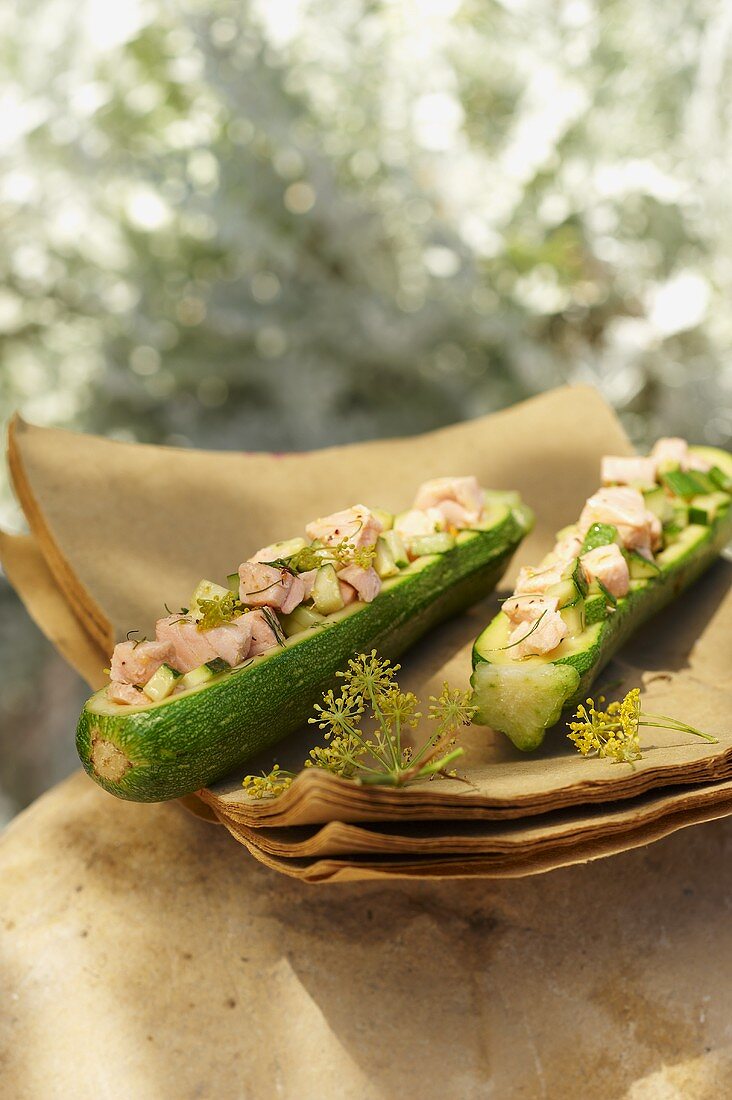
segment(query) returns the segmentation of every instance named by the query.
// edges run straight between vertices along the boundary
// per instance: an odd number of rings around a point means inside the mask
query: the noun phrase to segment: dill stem
[[[712,735],[699,730],[685,723],[676,723],[668,720],[658,721],[648,721],[644,718],[639,722],[639,726],[666,729],[672,731],[685,733],[699,737],[710,743],[718,743],[718,739]],[[645,717],[659,717],[649,715]]]
[[[386,727],[383,715],[378,705],[377,698],[372,688],[369,686],[368,690],[373,716],[381,728],[392,759],[393,771],[398,772],[400,768],[400,761],[397,757],[394,745]]]
[[[374,747],[365,741],[361,733],[355,725],[349,725],[346,727],[348,735],[351,736],[360,744],[364,751],[379,760],[383,767],[388,767],[388,761],[384,760],[378,751],[374,751]],[[353,763],[357,766],[365,768],[367,767],[354,759]]]

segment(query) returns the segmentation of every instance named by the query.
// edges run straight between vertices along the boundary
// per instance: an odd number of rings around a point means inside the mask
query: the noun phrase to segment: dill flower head
[[[326,563],[328,551],[324,548],[305,546],[289,559],[288,564],[290,569],[298,573],[308,572]]]
[[[430,697],[429,717],[439,722],[438,731],[438,736],[456,732],[463,725],[469,725],[476,710],[475,706],[470,704],[471,694],[469,690],[462,691],[458,689],[451,690],[448,684],[445,680],[442,691],[438,697]]]
[[[388,659],[378,657],[375,649],[369,654],[360,654],[356,658],[349,660],[347,670],[335,674],[345,680],[343,691],[350,695],[361,696],[373,701],[387,694],[393,689],[396,674],[401,666],[397,664],[392,666]]]
[[[574,721],[570,722],[568,738],[572,741],[583,756],[594,754],[620,762],[631,763],[642,756],[639,739],[640,713],[640,690],[636,688],[628,692],[623,701],[611,703],[605,711],[598,706],[606,701],[603,696],[598,697],[597,703],[591,698],[578,706]]]
[[[359,696],[351,694],[344,688],[337,697],[332,689],[323,694],[323,704],[314,704],[316,715],[308,719],[310,724],[316,724],[320,729],[325,731],[326,740],[333,735],[347,734],[351,733],[361,720],[364,708],[363,699]]]
[[[371,545],[352,549],[350,556],[350,561],[354,564],[364,569],[368,569],[373,563],[376,553],[376,547],[374,543]]]
[[[421,780],[457,775],[450,766],[463,752],[452,736],[460,726],[469,723],[474,712],[468,691],[451,691],[446,682],[440,697],[431,699],[430,716],[440,723],[422,745],[403,746],[402,736],[406,730],[416,726],[421,715],[417,709],[419,702],[414,693],[401,691],[395,676],[400,667],[381,657],[374,650],[350,660],[346,669],[336,674],[344,680],[340,694],[327,690],[309,721],[323,731],[324,745],[311,747],[304,768],[316,768],[360,784],[382,784],[398,787]],[[256,798],[277,796],[291,784],[291,778],[284,779],[276,765],[270,776],[246,777],[244,787]]]
[[[319,768],[343,778],[349,778],[354,775],[358,767],[360,759],[368,752],[368,745],[350,734],[334,735],[327,745],[313,747],[309,752],[309,757],[303,765],[307,768]]]
[[[267,797],[277,797],[286,791],[292,784],[294,776],[290,773],[282,770],[276,763],[269,774],[263,773],[259,776],[247,775],[242,782],[242,786],[247,790],[251,797],[258,800]]]
[[[205,631],[228,623],[243,614],[243,607],[240,601],[233,592],[228,592],[223,596],[214,596],[209,599],[198,599],[198,606],[202,615],[196,624],[198,631]]]
[[[422,715],[416,708],[419,704],[417,697],[411,692],[402,692],[398,690],[393,690],[379,697],[378,705],[382,716],[390,725],[397,725],[402,729],[412,728],[416,726]]]

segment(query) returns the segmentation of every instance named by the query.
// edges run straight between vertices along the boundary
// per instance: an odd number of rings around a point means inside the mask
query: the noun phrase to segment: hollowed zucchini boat
[[[77,733],[77,751],[88,774],[110,793],[135,801],[160,801],[183,796],[212,783],[298,728],[312,713],[313,704],[324,690],[336,684],[335,674],[358,652],[377,649],[381,655],[395,658],[436,625],[486,596],[499,580],[515,550],[533,523],[533,515],[514,493],[486,493],[487,511],[479,529],[464,530],[447,540],[438,535],[421,547],[419,557],[384,578],[381,590],[371,603],[355,602],[300,629],[295,615],[290,617],[288,636],[276,647],[235,667],[207,673],[204,683],[180,690],[159,702],[139,707],[112,703],[103,688],[88,700],[80,717]]]
[[[584,700],[595,678],[626,639],[649,618],[673,600],[709,568],[732,537],[732,455],[713,447],[691,447],[688,451],[710,465],[711,475],[671,471],[661,475],[661,485],[644,493],[646,505],[664,521],[665,545],[650,562],[633,553],[625,554],[629,561],[630,591],[616,600],[599,584],[575,586],[571,568],[564,576],[569,595],[559,602],[560,614],[574,627],[553,652],[514,658],[509,640],[511,623],[501,611],[474,642],[472,683],[477,711],[474,721],[506,734],[518,749],[532,751],[542,743],[547,729],[557,723],[562,715]]]

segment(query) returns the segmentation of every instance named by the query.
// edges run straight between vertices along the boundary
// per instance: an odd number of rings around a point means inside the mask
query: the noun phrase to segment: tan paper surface
[[[163,599],[172,606],[186,600],[200,577],[223,578],[247,555],[266,543],[301,532],[310,518],[355,501],[401,511],[410,504],[417,485],[426,478],[450,472],[474,472],[486,487],[520,489],[537,510],[537,533],[525,543],[523,561],[537,556],[555,528],[575,519],[577,506],[595,486],[603,447],[625,454],[631,449],[616,419],[595,391],[580,386],[558,390],[497,414],[409,439],[371,442],[301,454],[214,453],[125,443],[28,425],[17,417],[10,428],[8,455],[13,482],[32,530],[57,582],[94,638],[103,647],[132,628],[148,629],[160,614]]]
[[[510,821],[441,822],[436,820],[410,823],[353,824],[334,821],[319,827],[252,828],[227,817],[222,821],[246,846],[255,846],[266,855],[289,860],[317,860],[333,857],[407,856],[427,862],[432,858],[443,856],[485,856],[494,858],[500,867],[502,855],[517,862],[527,855],[538,857],[544,852],[591,845],[598,841],[624,839],[631,829],[639,834],[669,825],[668,832],[679,828],[676,819],[691,812],[720,816],[718,809],[732,804],[732,779],[699,786],[663,788],[625,801],[578,807]]]
[[[95,691],[109,680],[102,670],[108,665],[109,654],[93,640],[83,627],[55,580],[33,536],[12,536],[0,531],[0,561],[12,585],[23,601],[31,618],[53,643],[66,660]]]
[[[246,832],[231,822],[223,821],[229,832],[257,859],[271,869],[308,883],[317,885],[385,879],[444,878],[452,879],[481,878],[498,879],[527,877],[615,855],[653,843],[679,830],[728,816],[732,813],[732,797],[718,797],[717,791],[710,791],[707,798],[696,800],[683,797],[655,820],[638,822],[631,817],[622,827],[618,824],[587,839],[577,839],[569,835],[555,839],[550,836],[545,840],[518,850],[495,855],[471,854],[445,855],[441,857],[354,855],[342,858],[305,859],[279,857],[271,854],[256,842],[256,831]]]
[[[474,471],[488,487],[517,487],[537,512],[536,531],[518,553],[516,565],[534,560],[550,547],[556,529],[574,518],[598,480],[599,458],[606,452],[629,453],[630,447],[613,415],[594,391],[579,388],[558,390],[494,416],[408,440],[361,444],[302,456],[216,455],[114,443],[16,423],[10,449],[13,475],[43,555],[59,589],[58,612],[62,619],[82,601],[84,625],[99,639],[149,625],[160,612],[161,597],[173,605],[185,599],[200,575],[223,576],[245,555],[268,540],[297,533],[307,518],[356,499],[397,509],[407,504],[417,483],[428,475]],[[475,726],[464,736],[468,752],[460,767],[470,784],[446,781],[399,791],[361,789],[313,772],[303,775],[282,800],[254,802],[244,793],[238,775],[201,794],[229,828],[388,820],[501,819],[587,805],[588,820],[596,819],[592,803],[635,798],[660,786],[696,785],[729,778],[732,756],[730,637],[732,630],[732,601],[728,592],[732,567],[720,562],[695,588],[632,639],[602,679],[622,678],[626,688],[643,681],[647,706],[690,721],[719,735],[718,746],[657,731],[645,736],[646,756],[633,768],[582,759],[554,736],[541,753],[526,757],[487,730]],[[437,691],[445,678],[458,686],[468,683],[471,641],[498,606],[492,599],[433,634],[404,658],[403,684],[423,697]],[[285,765],[302,763],[313,736],[308,730],[275,753]],[[32,610],[31,570],[8,569]],[[36,615],[53,641],[59,632],[54,615]],[[270,767],[272,756],[257,764]]]
[[[704,782],[729,777],[732,764],[732,667],[729,657],[732,628],[732,564],[720,560],[695,587],[637,634],[608,667],[599,684],[622,679],[624,689],[643,683],[643,704],[649,712],[674,715],[718,736],[719,743],[713,746],[700,739],[656,729],[642,731],[644,758],[633,766],[580,758],[557,728],[539,753],[525,755],[512,748],[507,740],[481,727],[471,727],[461,738],[467,750],[457,769],[472,785],[451,781],[430,782],[401,791],[357,787],[314,770],[302,775],[280,799],[253,801],[242,789],[238,776],[222,782],[202,795],[218,813],[251,826],[298,825],[340,821],[412,820],[417,817],[496,819],[542,813],[568,806],[632,797],[661,785]],[[452,641],[463,641],[459,649],[430,671],[418,659],[406,661],[404,684],[424,695],[436,693],[444,677],[455,683],[465,683],[470,672],[470,652],[476,627],[469,616],[457,621],[429,643],[429,651],[452,648]],[[306,735],[280,755],[287,765],[306,756]]]
[[[0,1014],[3,1095],[14,1100],[209,1100],[292,1100],[443,1100],[447,1098],[529,1100],[718,1100],[732,1093],[731,875],[732,819],[684,830],[655,845],[597,862],[513,881],[377,881],[336,885],[323,894],[247,859],[229,837],[168,805],[135,805],[110,798],[80,774],[42,798],[0,837],[0,908],[3,918],[0,976],[6,1010]]]

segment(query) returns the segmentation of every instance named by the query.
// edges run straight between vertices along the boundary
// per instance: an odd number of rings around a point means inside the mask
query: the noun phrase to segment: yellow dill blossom
[[[441,694],[437,697],[430,696],[429,717],[438,722],[438,734],[443,735],[447,733],[455,732],[462,726],[466,726],[470,724],[477,708],[470,703],[471,691],[451,690],[448,683],[444,682]]]
[[[574,718],[570,723],[568,737],[583,756],[593,755],[624,763],[632,763],[642,757],[639,732],[641,727],[656,727],[691,734],[716,744],[716,738],[676,719],[642,712],[639,688],[632,688],[621,701],[612,701],[604,711],[600,706],[606,701],[603,696],[598,696],[597,705],[591,697],[578,706]]]
[[[397,664],[392,666],[388,659],[382,659],[377,656],[376,650],[372,650],[370,654],[360,654],[354,659],[349,660],[347,670],[335,673],[345,681],[344,688],[349,694],[363,697],[372,702],[380,696],[388,693],[393,688],[396,674],[401,666]]]
[[[315,746],[309,753],[309,757],[303,765],[307,768],[318,768],[344,778],[351,778],[357,771],[360,761],[369,751],[369,745],[350,733],[332,737],[329,744],[322,746]]]
[[[416,696],[410,692],[402,692],[398,690],[392,690],[378,698],[379,709],[384,720],[391,725],[398,726],[402,729],[414,728],[422,716],[417,709],[419,702]]]
[[[337,697],[331,689],[323,694],[323,704],[314,704],[316,716],[309,718],[308,722],[325,731],[326,740],[333,734],[353,733],[361,718],[364,708],[364,703],[361,697],[352,694],[343,689]]]
[[[396,676],[399,666],[379,657],[375,650],[350,660],[346,669],[337,674],[345,681],[338,696],[333,690],[326,691],[309,721],[323,731],[325,745],[313,746],[303,767],[321,769],[333,775],[363,784],[405,785],[417,780],[456,775],[447,768],[464,750],[455,746],[454,735],[460,726],[470,721],[474,709],[468,703],[468,692],[452,691],[446,683],[440,696],[431,700],[430,717],[437,721],[437,728],[418,749],[402,744],[402,733],[417,726],[420,716],[416,694],[399,690]],[[245,777],[244,786],[255,797],[275,797],[290,785],[290,773],[282,773],[277,766],[269,776]]]
[[[202,617],[196,622],[197,631],[203,631],[223,625],[242,615],[244,610],[243,605],[233,592],[228,592],[222,596],[214,596],[209,599],[201,599],[197,601]]]
[[[251,797],[258,800],[267,797],[276,797],[284,793],[291,785],[294,778],[293,774],[282,770],[277,763],[269,774],[263,773],[259,776],[247,775],[241,784]]]
[[[271,564],[282,564],[291,571],[299,573],[306,572],[326,564],[332,564],[338,568],[353,564],[357,565],[365,569],[372,565],[376,552],[376,544],[358,548],[346,538],[334,546],[306,546],[285,562]]]
[[[344,562],[344,564],[352,563],[364,569],[368,569],[373,563],[376,553],[376,544],[358,548],[352,548],[350,555],[350,561]]]

